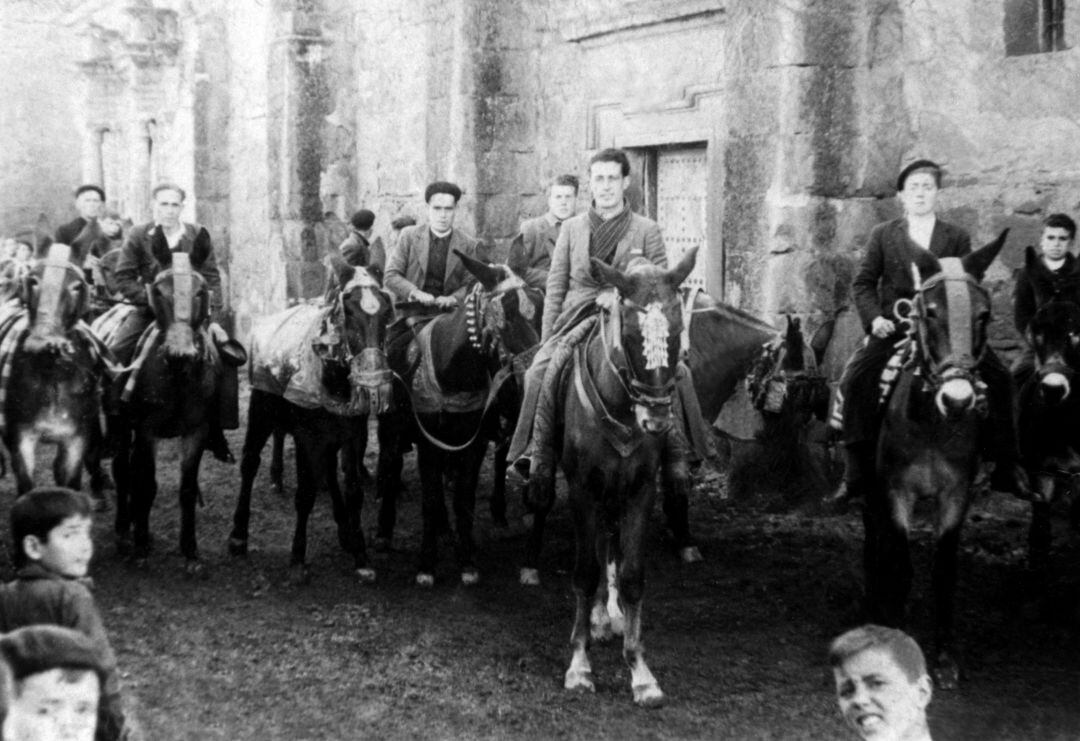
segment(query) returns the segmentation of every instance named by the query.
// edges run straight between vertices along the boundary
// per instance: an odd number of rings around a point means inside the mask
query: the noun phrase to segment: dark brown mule
[[[575,561],[573,580],[575,615],[571,640],[573,655],[564,683],[567,689],[595,689],[587,650],[591,638],[600,639],[623,632],[623,656],[630,669],[634,702],[649,707],[661,705],[665,697],[644,660],[641,612],[644,583],[645,529],[656,491],[656,480],[668,431],[673,425],[672,403],[683,332],[683,307],[678,288],[693,268],[697,250],[691,250],[672,271],[646,264],[623,273],[595,260],[593,269],[602,281],[618,289],[619,303],[582,342],[568,366],[559,391],[562,421],[558,431],[559,462],[567,480],[575,534]],[[613,602],[620,607],[613,620],[605,604]],[[601,579],[606,567],[611,571],[610,579]]]
[[[223,368],[206,328],[209,312],[209,292],[204,278],[191,268],[186,253],[173,254],[171,267],[159,273],[148,290],[154,321],[141,338],[131,376],[126,379],[118,420],[118,447],[112,467],[117,489],[116,531],[121,552],[132,549],[137,562],[144,562],[150,549],[149,515],[157,492],[156,469],[156,444],[159,439],[180,438],[180,546],[188,576],[205,574],[196,543],[195,506],[201,498],[198,475],[212,404],[216,404]]]
[[[473,532],[476,488],[489,432],[484,421],[496,400],[503,379],[510,377],[512,369],[506,362],[537,344],[534,303],[523,280],[507,265],[487,265],[459,252],[464,265],[478,281],[463,303],[452,312],[435,317],[418,332],[422,341],[411,349],[416,362],[397,365],[394,370],[402,382],[395,387],[395,412],[380,416],[378,486],[384,502],[394,498],[404,440],[415,441],[422,491],[423,530],[416,584],[427,587],[434,583],[438,538],[448,525],[444,487],[450,490],[455,521],[456,553],[463,585],[475,584],[478,579]],[[380,520],[378,536],[389,541],[394,523],[391,517]],[[391,357],[391,366],[403,360]]]
[[[267,325],[275,329],[288,326],[280,317],[304,311],[314,327],[323,326],[339,340],[322,352],[311,352],[310,361],[318,364],[317,382],[320,392],[311,396],[322,404],[307,401],[302,405],[289,400],[287,390],[274,383],[262,384],[256,369],[273,362],[274,345],[286,341],[281,332],[265,336],[253,330],[250,362],[253,375],[247,427],[241,462],[241,486],[228,543],[234,556],[247,553],[252,488],[264,445],[275,431],[286,432],[295,437],[297,473],[296,520],[291,557],[295,580],[306,581],[310,575],[306,560],[307,524],[318,491],[326,489],[330,494],[341,547],[353,556],[356,575],[361,581],[374,581],[375,573],[368,563],[360,518],[363,499],[361,472],[369,413],[384,413],[391,398],[391,377],[385,351],[386,328],[392,313],[391,300],[365,268],[354,268],[335,256],[330,263],[341,289],[331,304],[321,308],[301,306],[267,318]],[[344,463],[344,497],[337,479],[337,453],[340,449]]]
[[[930,497],[937,503],[933,573],[936,635],[932,666],[937,685],[944,688],[956,686],[959,669],[953,656],[954,626],[953,615],[960,533],[972,498],[971,486],[980,464],[979,428],[986,414],[985,387],[977,375],[977,364],[987,349],[986,336],[991,306],[988,292],[978,282],[1001,249],[1006,231],[997,240],[962,259],[936,259],[927,253],[919,266],[916,295],[910,306],[912,354],[901,369],[884,414],[877,451],[875,481],[867,490],[863,516],[865,529],[864,559],[868,608],[872,621],[901,626],[913,578],[908,538],[917,498]]]
[[[1030,246],[1026,253],[1026,274],[1031,282],[1038,308],[1028,327],[1027,338],[1034,355],[1034,373],[1022,385],[1019,392],[1019,419],[1018,424],[1021,458],[1033,485],[1032,520],[1029,536],[1029,560],[1032,568],[1041,573],[1048,565],[1051,542],[1051,507],[1058,492],[1069,490],[1080,471],[1080,389],[1076,388],[1080,364],[1080,269],[1056,283],[1049,270]],[[1073,526],[1080,525],[1080,496],[1073,500]]]
[[[68,260],[69,247],[57,244],[52,247],[49,254],[23,276],[21,294],[25,309],[8,305],[1,342],[3,388],[4,442],[11,454],[19,493],[32,489],[37,443],[55,443],[54,477],[57,484],[79,489],[84,459],[99,469],[99,385],[103,369],[101,349],[81,320],[88,298],[88,287],[79,267]],[[93,480],[95,498],[101,499],[100,479]]]

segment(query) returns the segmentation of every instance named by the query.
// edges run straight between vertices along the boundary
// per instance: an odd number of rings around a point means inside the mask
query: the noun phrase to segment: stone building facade
[[[227,259],[229,299],[242,335],[253,317],[320,292],[321,258],[338,240],[342,221],[358,206],[376,211],[378,233],[398,214],[423,215],[423,186],[433,178],[453,179],[465,188],[458,224],[503,248],[521,220],[544,210],[544,182],[562,172],[583,174],[588,154],[607,145],[627,148],[634,162],[641,209],[659,220],[673,257],[692,245],[703,246],[695,279],[730,303],[771,318],[794,311],[817,323],[848,302],[852,271],[870,226],[897,213],[893,181],[903,163],[925,155],[946,165],[945,215],[985,243],[1003,226],[1013,227],[1007,250],[990,275],[1001,317],[1008,317],[1009,282],[1023,246],[1037,240],[1039,219],[1055,210],[1080,213],[1080,89],[1076,85],[1080,56],[1080,0],[506,0],[99,0],[61,13],[59,24],[85,40],[79,60],[85,117],[78,122],[84,180],[103,179],[127,214],[145,218],[149,183],[167,177],[190,189],[188,216],[206,223]],[[1005,347],[1016,341],[1002,320],[996,341]]]

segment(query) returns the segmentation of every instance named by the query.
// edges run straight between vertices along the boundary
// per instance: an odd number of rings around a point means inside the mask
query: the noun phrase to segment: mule
[[[980,464],[979,429],[986,415],[985,385],[979,379],[977,363],[988,350],[986,336],[991,306],[988,292],[979,282],[1003,245],[1007,230],[995,241],[963,258],[935,258],[927,252],[916,270],[916,297],[897,309],[897,316],[909,315],[911,355],[903,363],[884,413],[878,441],[874,480],[867,490],[863,513],[867,605],[872,621],[894,626],[903,625],[906,601],[914,578],[908,539],[917,498],[932,498],[935,503],[933,582],[935,642],[931,665],[938,687],[955,688],[960,670],[954,658],[954,596],[957,579],[957,553],[965,517],[972,500],[972,483]]]
[[[618,289],[619,301],[609,314],[602,312],[598,323],[577,349],[558,387],[563,420],[556,430],[558,461],[566,477],[575,535],[573,582],[575,613],[571,638],[572,658],[563,683],[566,689],[595,690],[588,650],[590,640],[607,638],[614,632],[623,633],[623,656],[630,669],[634,703],[653,708],[665,702],[663,693],[645,661],[641,634],[646,525],[656,492],[656,482],[667,435],[674,422],[672,403],[683,332],[683,305],[677,288],[693,268],[697,250],[690,250],[672,271],[645,264],[624,273],[594,259],[594,270],[602,281]],[[600,576],[610,560],[612,586]],[[613,622],[607,604],[615,601],[620,608]],[[609,599],[611,589],[618,597]]]
[[[1028,326],[1027,336],[1034,358],[1034,373],[1020,387],[1018,424],[1021,459],[1033,484],[1032,519],[1029,534],[1029,566],[1039,573],[1047,567],[1052,538],[1051,507],[1057,495],[1073,486],[1074,477],[1080,473],[1080,394],[1075,389],[1080,368],[1080,274],[1069,276],[1056,291],[1049,270],[1030,246],[1026,253],[1026,274],[1032,283],[1038,308]],[[1072,518],[1074,526],[1080,523],[1080,498],[1073,500]]]
[[[462,584],[470,587],[479,581],[473,532],[476,490],[488,433],[485,420],[505,380],[512,375],[511,359],[538,344],[536,301],[519,275],[509,265],[489,265],[458,252],[459,257],[477,282],[464,301],[451,312],[434,317],[418,331],[408,353],[414,362],[391,356],[391,365],[400,382],[395,389],[395,411],[380,417],[378,487],[384,503],[394,501],[403,445],[410,439],[416,442],[418,468],[421,480],[423,529],[416,583],[422,587],[432,587],[438,558],[438,538],[448,527],[444,487],[450,490],[455,523],[456,555]],[[388,543],[394,524],[392,516],[380,519],[378,538]]]
[[[83,462],[93,469],[100,469],[99,387],[103,373],[102,350],[84,323],[80,322],[88,300],[88,288],[80,268],[69,260],[69,247],[60,244],[52,246],[48,256],[23,275],[21,295],[25,309],[9,303],[0,322],[0,348],[4,422],[4,442],[10,452],[19,495],[33,488],[36,450],[40,442],[56,444],[53,473],[56,484],[80,489]],[[95,477],[91,480],[95,500],[103,501],[102,479]]]
[[[199,555],[196,534],[196,505],[201,499],[198,476],[211,413],[216,405],[223,372],[222,362],[206,327],[209,317],[209,288],[200,274],[192,269],[186,253],[174,253],[171,266],[157,275],[148,290],[149,304],[155,318],[139,341],[130,375],[126,377],[116,422],[117,449],[112,466],[117,490],[116,534],[119,553],[131,553],[139,564],[145,564],[150,548],[149,516],[157,493],[156,466],[156,444],[160,439],[180,438],[180,548],[188,576],[205,576],[205,567]]]
[[[391,378],[384,347],[387,324],[393,312],[389,296],[366,269],[352,266],[335,256],[329,262],[342,288],[330,306],[301,305],[267,318],[253,329],[250,354],[252,389],[241,463],[241,485],[228,546],[234,556],[247,553],[252,488],[262,450],[271,435],[288,432],[295,439],[297,468],[296,523],[290,556],[295,581],[305,582],[311,577],[306,558],[308,521],[318,490],[329,490],[340,546],[352,555],[356,577],[363,582],[374,581],[376,574],[368,563],[361,521],[363,494],[361,471],[369,413],[385,413],[391,397]],[[301,361],[286,380],[272,370],[298,341],[307,347],[297,348]],[[337,478],[337,452],[344,458],[344,497]],[[315,341],[320,351],[312,350],[312,336],[325,329]],[[322,349],[324,336],[335,338]]]

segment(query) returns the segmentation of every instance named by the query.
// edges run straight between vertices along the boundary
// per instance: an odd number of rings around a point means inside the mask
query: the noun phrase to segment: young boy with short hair
[[[92,595],[82,580],[86,577],[93,550],[91,527],[92,501],[86,494],[62,487],[38,487],[18,498],[10,512],[14,562],[17,569],[15,580],[0,587],[0,631],[11,631],[28,625],[49,624],[73,629],[87,636],[97,648],[100,654],[104,677],[96,738],[102,741],[122,738],[125,731],[115,657]]]
[[[101,691],[105,677],[100,652],[89,637],[71,629],[50,625],[36,625],[19,629],[0,637],[0,655],[5,673],[12,685],[5,699],[2,733],[3,741],[90,741],[95,737]]]
[[[926,710],[932,696],[932,686],[922,651],[914,640],[901,630],[875,625],[866,625],[846,632],[834,640],[829,649],[829,658],[834,674],[840,711],[846,723],[864,739],[887,741],[931,741]]]

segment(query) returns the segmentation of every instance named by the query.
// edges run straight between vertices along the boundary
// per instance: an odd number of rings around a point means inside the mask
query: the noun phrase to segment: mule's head
[[[204,351],[202,335],[198,330],[209,318],[209,289],[204,278],[192,268],[188,254],[179,252],[172,255],[172,266],[158,274],[152,284],[147,288],[149,303],[157,325],[165,334],[163,349],[168,358],[178,360],[190,360],[200,357]]]
[[[48,254],[30,269],[23,278],[22,295],[30,318],[30,330],[23,347],[28,352],[42,352],[56,355],[71,356],[75,349],[68,335],[85,311],[89,295],[89,290],[81,269],[70,261],[71,253],[67,245],[55,244],[50,247]]]
[[[936,259],[928,253],[924,253],[922,262],[916,267],[916,291],[912,314],[926,373],[934,389],[935,405],[944,417],[956,417],[972,411],[978,400],[979,391],[976,382],[976,366],[987,350],[987,329],[991,315],[991,302],[988,292],[980,283],[985,272],[1003,246],[1008,230],[1004,230],[995,241],[961,259],[949,258]]]
[[[470,295],[467,321],[471,344],[483,353],[495,355],[503,362],[539,344],[543,295],[528,286],[520,276],[525,270],[520,255],[512,247],[508,264],[489,265],[458,251],[456,253],[470,273],[476,277],[479,285],[477,290]]]
[[[1046,402],[1052,404],[1060,403],[1069,397],[1076,371],[1080,366],[1080,274],[1062,275],[1058,281],[1032,248],[1028,246],[1025,257],[1025,270],[1034,292],[1038,308],[1027,328],[1027,339],[1035,354],[1036,360],[1038,390]]]
[[[372,412],[380,414],[386,411],[391,399],[392,374],[388,364],[385,349],[386,331],[393,312],[392,299],[380,286],[376,278],[365,267],[354,267],[335,254],[327,258],[328,268],[336,274],[337,283],[341,288],[335,299],[328,320],[335,328],[331,333],[337,335],[329,341],[320,344],[319,352],[323,361],[323,381],[332,394],[349,399],[354,388],[364,394]]]
[[[593,258],[592,264],[602,280],[618,290],[619,303],[611,312],[611,324],[605,336],[611,358],[629,394],[638,426],[648,434],[662,434],[672,426],[672,402],[678,365],[684,340],[684,308],[679,287],[693,269],[696,257],[696,248],[689,251],[673,270],[665,270],[645,261],[634,266],[624,273]]]

